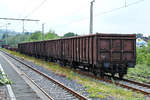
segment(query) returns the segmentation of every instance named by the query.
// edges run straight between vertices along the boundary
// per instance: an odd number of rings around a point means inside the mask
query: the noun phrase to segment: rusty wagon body
[[[117,72],[121,78],[123,75],[127,73],[128,66],[129,67],[134,67],[136,63],[136,35],[134,34],[93,34],[95,35],[79,36],[74,37],[59,39],[35,42],[23,43],[18,44],[18,48],[21,53],[29,54],[30,55],[39,57],[43,57],[52,61],[56,61],[59,60],[62,64],[66,65],[70,65],[75,68],[80,67],[78,66],[83,66],[84,69],[87,69],[95,74],[99,74],[102,75],[105,73],[110,73],[114,76]]]

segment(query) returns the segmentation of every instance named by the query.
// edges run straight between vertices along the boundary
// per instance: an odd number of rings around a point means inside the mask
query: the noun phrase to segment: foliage
[[[25,42],[38,41],[42,40],[42,33],[39,31],[37,31],[33,33],[25,32],[27,33],[23,34],[10,35],[4,34],[2,37],[2,41],[4,41],[0,44],[6,44],[6,40],[8,44],[9,45],[15,47],[17,47],[17,44],[23,42]],[[55,33],[55,32],[50,30],[49,32],[44,34],[44,40],[52,39],[56,39],[60,37]]]
[[[142,38],[143,36],[143,34],[141,33],[139,33],[137,34],[136,35],[137,38]]]
[[[137,46],[137,54],[136,52],[137,58],[137,64],[145,64],[150,66],[150,41],[148,41],[148,46],[146,47],[142,47],[138,48]]]
[[[142,94],[133,92],[129,90],[121,88],[122,87],[118,87],[113,84],[110,84],[103,82],[97,80],[86,76],[81,75],[77,73],[73,72],[73,70],[65,67],[62,67],[57,64],[51,62],[47,62],[43,60],[38,59],[33,57],[27,56],[22,54],[7,50],[7,52],[8,52],[14,55],[21,57],[23,57],[23,59],[29,60],[40,66],[47,68],[49,70],[53,71],[54,73],[63,77],[66,77],[66,79],[73,80],[82,85],[85,86],[86,91],[89,93],[89,97],[92,98],[96,98],[107,99],[107,98],[111,99],[116,98],[118,100],[136,100],[140,99],[140,100],[144,98],[144,96]],[[79,91],[82,92],[82,90]]]
[[[148,46],[146,47],[139,47],[141,48],[137,47],[136,51],[137,49],[136,57],[137,55],[136,59],[136,63],[137,63],[135,67],[135,68],[128,69],[128,73],[126,77],[137,81],[145,83],[149,83],[150,85],[150,41],[148,41]]]
[[[2,41],[4,42],[0,43],[2,46],[2,44],[6,44],[6,43],[11,46],[13,47],[17,47],[17,44],[23,42],[27,42],[40,41],[44,39],[45,40],[55,39],[60,38],[55,32],[56,31],[51,30],[50,31],[44,34],[41,33],[41,31],[37,31],[32,33],[27,32],[23,34],[17,34],[13,35],[3,34],[2,39]],[[69,37],[76,36],[78,35],[72,32],[69,32],[63,35],[65,36],[62,37]]]
[[[57,39],[59,37],[55,32],[50,30],[47,34],[44,35],[44,40],[55,39]]]
[[[130,79],[131,79],[141,82],[150,84],[150,67],[147,65],[142,64],[138,64],[138,66],[137,64],[135,68],[130,68],[128,69],[128,73],[126,77]]]
[[[2,39],[7,38],[8,37],[8,33],[7,35],[6,33],[2,35]]]
[[[39,31],[32,33],[30,37],[30,40],[35,41],[37,41],[41,39],[42,37],[42,35],[40,31]]]
[[[0,70],[0,78],[1,76],[0,81],[0,85],[11,84],[12,84],[12,81],[8,79],[6,74],[2,74],[4,73]]]
[[[72,32],[69,32],[63,35],[65,36],[62,37],[69,37],[76,36],[78,35]]]

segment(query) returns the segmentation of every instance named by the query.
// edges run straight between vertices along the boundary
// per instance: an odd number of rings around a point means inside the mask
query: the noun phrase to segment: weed
[[[11,84],[13,83],[10,79],[9,80],[6,74],[2,74],[4,73],[0,70],[0,78],[1,76],[0,81],[0,85]]]
[[[72,71],[71,69],[64,67],[62,67],[54,63],[50,62],[43,61],[39,59],[32,57],[26,56],[19,53],[13,52],[6,50],[10,53],[14,55],[14,54],[20,57],[24,57],[24,59],[29,60],[35,63],[36,64],[41,65],[49,70],[50,70],[55,73],[61,75],[65,75],[68,80],[73,80],[80,84],[84,86],[87,92],[90,93],[89,96],[91,98],[100,98],[105,99],[103,98],[113,97],[118,99],[116,100],[133,100],[139,98],[142,100],[144,97],[144,95],[139,93],[136,93],[126,89],[119,87],[118,87],[114,84],[109,84],[104,82],[100,82],[99,80],[92,79],[86,76],[81,75]],[[134,74],[133,70],[131,70],[131,73]],[[112,78],[113,83],[115,83],[113,79]]]
[[[137,81],[140,82],[146,83],[150,83],[150,67],[147,65],[136,65],[135,68],[131,68],[131,70],[129,67],[128,71],[128,75],[127,73],[126,78],[132,79]]]

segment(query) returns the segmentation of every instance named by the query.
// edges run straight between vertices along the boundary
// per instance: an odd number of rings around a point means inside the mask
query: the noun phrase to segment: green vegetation
[[[146,47],[137,48],[137,54],[136,52],[137,56],[137,64],[145,64],[149,66],[150,64],[150,40],[148,43],[148,46]]]
[[[129,68],[128,73],[126,77],[137,81],[145,83],[149,83],[150,85],[150,66],[149,66],[145,64],[141,65],[140,64],[136,65],[136,67],[132,69],[130,69]]]
[[[44,40],[55,39],[59,38],[59,37],[55,32],[50,30],[47,34],[44,35]]]
[[[9,35],[5,33],[5,35],[4,33],[1,39],[2,41],[1,45],[2,44],[6,44],[7,41],[7,44],[13,47],[17,47],[18,42],[19,43],[25,42],[40,41],[41,41],[43,37],[44,41],[45,40],[55,39],[62,38],[56,34],[55,31],[51,30],[50,31],[44,34],[42,38],[42,34],[41,31],[37,31],[32,33],[27,32],[23,34]],[[76,36],[78,35],[72,32],[67,32],[69,33],[63,34],[65,35],[61,37],[69,37]]]
[[[60,66],[56,64],[51,62],[47,62],[43,60],[32,57],[27,56],[19,53],[6,50],[8,52],[12,54],[23,58],[24,59],[29,60],[34,63],[44,67],[54,72],[58,75],[65,77],[69,80],[74,80],[78,83],[81,84],[86,87],[86,89],[90,94],[90,98],[108,98],[109,96],[110,100],[112,97],[118,100],[145,100],[144,95],[130,91],[114,85],[115,84],[107,84],[94,79],[88,78],[90,77],[83,76],[77,73],[73,72],[73,70],[65,67],[60,67]],[[137,64],[135,67],[128,70],[128,74],[124,77],[131,79],[141,82],[148,83],[150,84],[150,40],[147,47],[143,47],[139,48],[137,46],[137,52],[136,54],[137,58],[136,60]],[[8,36],[8,44],[15,45],[20,42],[34,41],[38,41],[41,40],[42,36],[40,31],[39,31],[32,33],[18,34],[14,36]],[[60,37],[55,33],[56,32],[51,31],[43,35],[45,40],[51,39],[55,39]],[[75,34],[71,32],[67,33],[62,37],[67,37],[74,36],[77,34]],[[3,36],[3,40],[5,40],[7,36]],[[137,36],[142,37],[141,33]]]
[[[78,83],[83,85],[90,94],[89,97],[92,98],[110,98],[110,99],[111,100],[111,98],[115,98],[118,100],[145,100],[144,95],[139,93],[131,92],[133,91],[129,90],[116,86],[113,84],[108,84],[104,82],[100,82],[97,80],[90,78],[86,76],[81,75],[77,73],[73,72],[73,70],[65,67],[62,67],[55,63],[49,62],[39,59],[32,57],[27,56],[19,53],[18,52],[14,52],[10,51],[7,50],[8,53],[21,57],[23,58],[21,59],[25,59],[35,63],[36,64],[37,64],[46,68],[47,68],[47,69],[52,71],[58,75],[63,76],[61,77],[65,77],[69,80],[74,80]]]
[[[78,35],[72,32],[69,32],[63,35],[65,36],[62,37],[69,37],[76,36]]]
[[[19,34],[8,36],[10,35],[4,34],[3,33],[2,40],[3,41],[2,44],[6,44],[6,39],[7,41],[7,42],[10,46],[17,47],[17,44],[21,42],[28,42],[37,41],[41,41],[42,39],[42,33],[39,31],[35,31],[37,32],[31,33],[26,32],[25,34]],[[55,33],[55,32],[50,30],[49,32],[44,34],[44,40],[55,39],[60,37]]]
[[[12,84],[12,81],[9,79],[8,78],[6,74],[3,74],[1,70],[0,71],[0,78],[1,76],[0,81],[0,85],[11,84]]]
[[[146,47],[137,48],[137,54],[136,52],[137,57],[136,61],[137,65],[136,64],[135,68],[132,68],[128,70],[128,73],[126,77],[129,78],[134,79],[134,80],[146,83],[149,83],[150,85],[150,40],[148,43],[148,46]]]

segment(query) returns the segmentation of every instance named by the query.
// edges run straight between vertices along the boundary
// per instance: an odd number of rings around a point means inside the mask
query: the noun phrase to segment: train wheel
[[[92,73],[96,76],[97,76],[97,72],[95,71]]]
[[[60,64],[63,68],[65,65],[64,61],[60,61]]]
[[[104,75],[104,70],[100,69],[100,77],[102,77],[103,79]]]
[[[71,68],[77,69],[77,64],[74,62],[72,62],[71,66],[73,67]]]
[[[92,70],[93,72],[92,67],[89,66],[88,69],[89,72],[92,72]]]
[[[100,75],[103,79],[104,77],[104,72],[101,72]]]
[[[75,69],[77,69],[77,66],[75,65],[72,67]]]
[[[98,72],[98,68],[97,70],[96,66],[93,66],[92,71],[95,76],[97,76]]]
[[[115,74],[116,73],[111,73],[111,75],[114,79]]]
[[[123,73],[119,73],[119,78],[122,79],[124,75]]]

